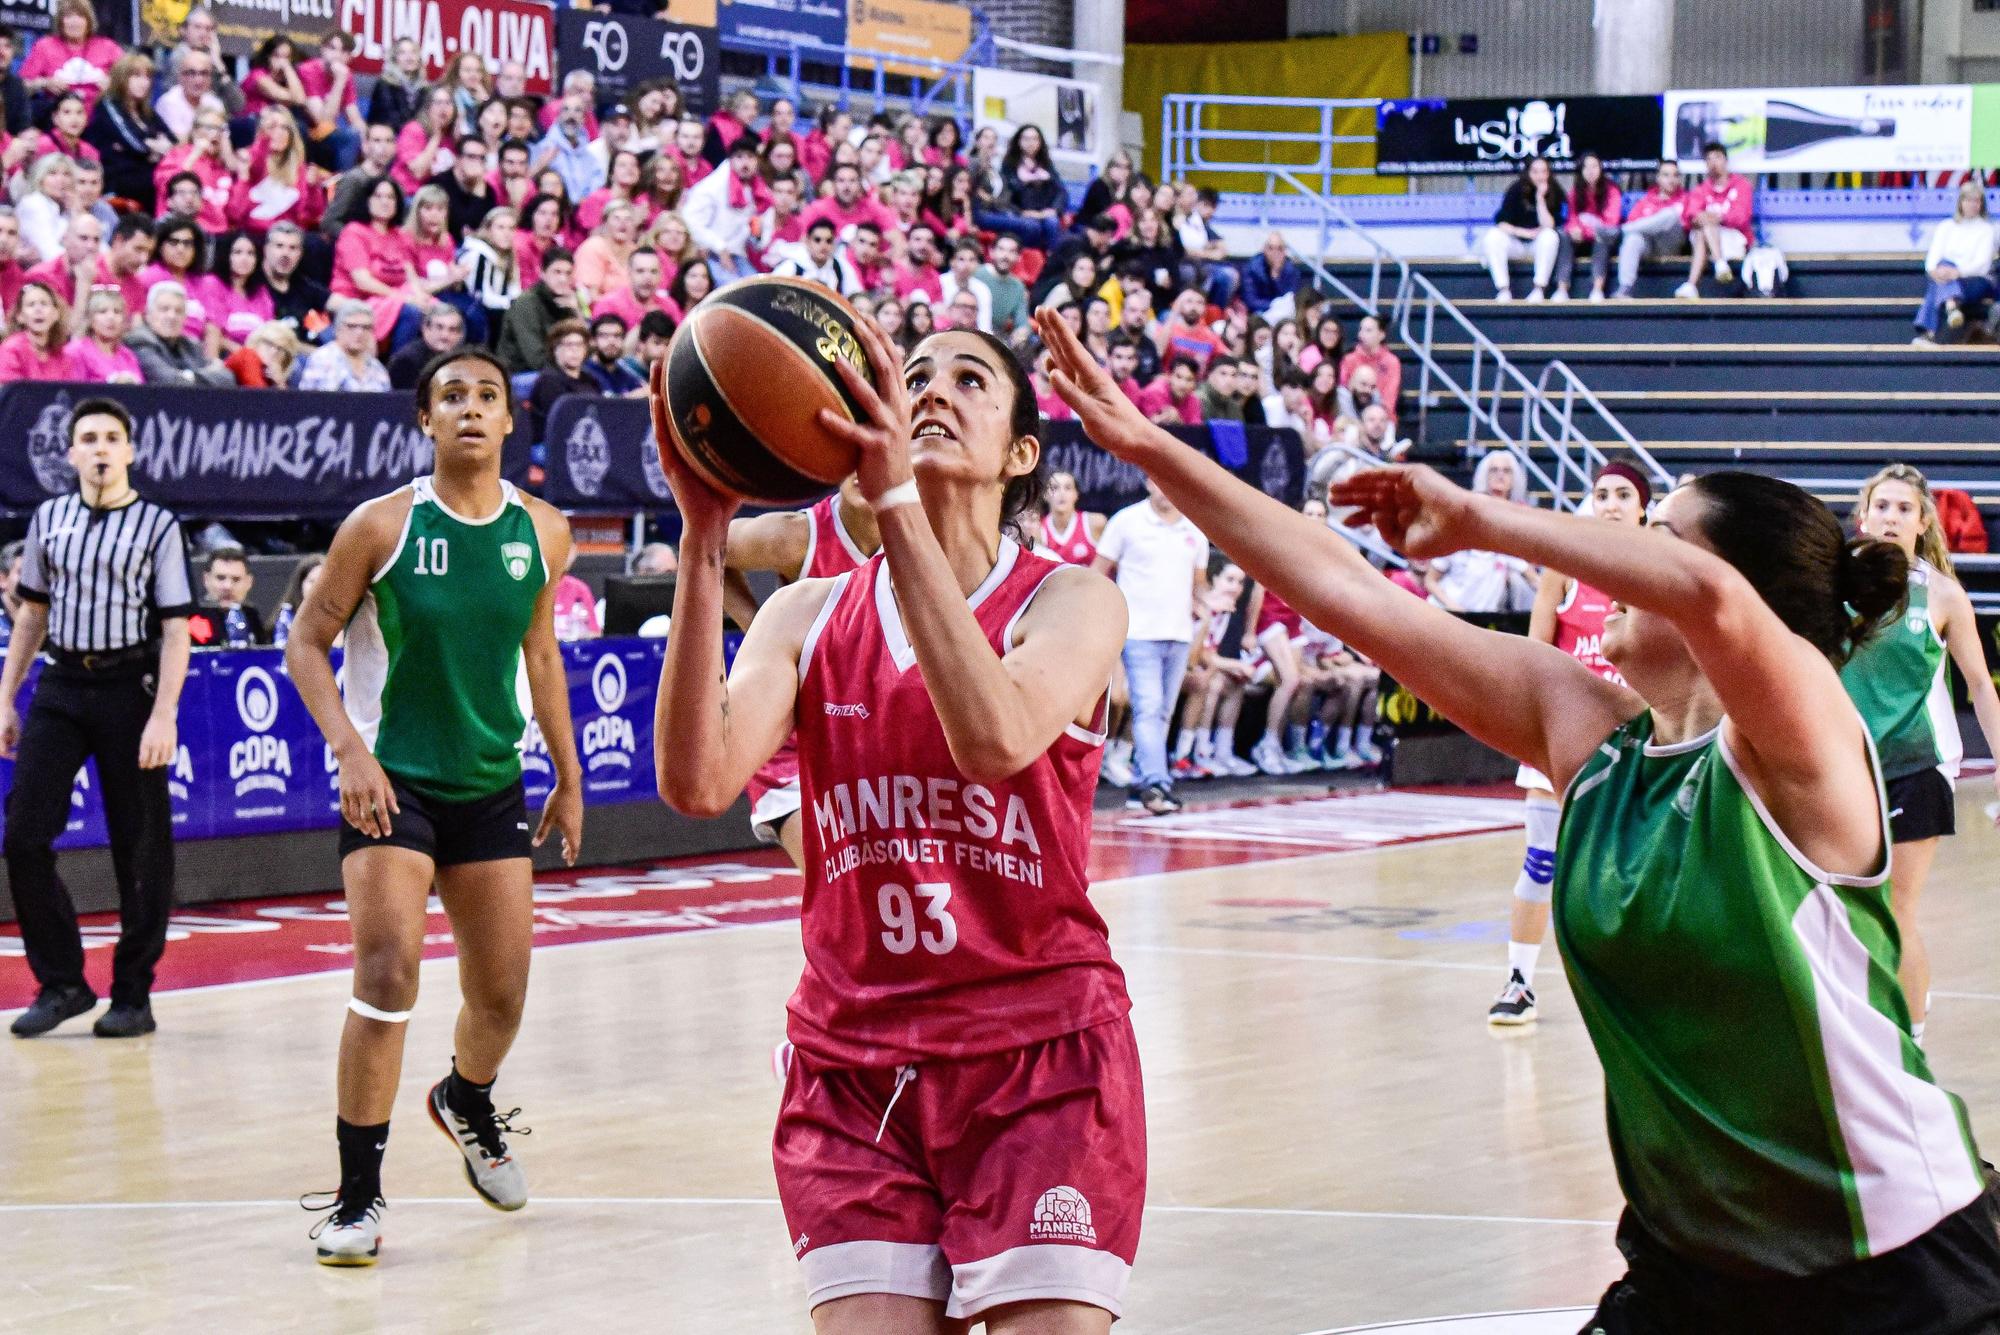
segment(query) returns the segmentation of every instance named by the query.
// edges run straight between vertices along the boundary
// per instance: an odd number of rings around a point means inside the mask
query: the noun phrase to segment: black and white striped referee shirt
[[[194,602],[188,577],[183,536],[174,514],[142,498],[110,510],[93,510],[76,492],[43,502],[34,512],[27,536],[17,590],[21,598],[49,605],[48,639],[58,649],[79,653],[112,652],[157,640],[160,620],[190,615]]]

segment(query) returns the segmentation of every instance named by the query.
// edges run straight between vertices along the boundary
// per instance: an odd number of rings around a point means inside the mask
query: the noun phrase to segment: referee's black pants
[[[84,954],[73,903],[57,872],[53,844],[68,824],[73,779],[88,757],[95,757],[120,903],[121,934],[114,956],[112,1002],[145,1004],[164,945],[173,896],[174,864],[168,767],[141,769],[137,761],[141,735],[153,707],[157,679],[151,664],[98,674],[52,664],[40,677],[23,727],[6,813],[3,851],[27,962],[44,988],[84,985]]]

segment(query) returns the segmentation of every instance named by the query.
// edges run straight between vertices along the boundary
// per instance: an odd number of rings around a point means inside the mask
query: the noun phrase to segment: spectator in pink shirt
[[[370,191],[366,200],[367,220],[346,225],[336,246],[331,289],[336,297],[364,300],[372,309],[375,342],[391,341],[400,344],[420,331],[423,308],[431,304],[433,293],[420,284],[416,253],[410,236],[396,225],[404,210],[404,194],[393,178],[382,178]]]
[[[21,236],[17,217],[10,206],[0,205],[0,320],[4,320],[14,309],[27,272],[20,261]]]
[[[437,84],[424,94],[417,118],[404,125],[398,134],[396,159],[391,172],[404,193],[412,193],[432,178],[450,170],[457,159],[452,145],[457,135],[457,106],[450,88]]]
[[[201,205],[196,217],[204,233],[215,236],[228,229],[227,209],[240,171],[240,163],[228,140],[226,118],[213,111],[198,112],[187,143],[169,152],[155,169],[154,180],[163,213],[170,204],[169,182],[183,173],[194,175],[201,183]]]
[[[1727,285],[1733,279],[1732,263],[1745,258],[1752,243],[1753,188],[1745,178],[1729,171],[1727,151],[1720,143],[1711,141],[1703,146],[1706,177],[1689,191],[1682,217],[1693,247],[1689,278],[1676,292],[1677,298],[1698,299],[1698,285],[1708,261],[1713,256],[1716,280]]]
[[[1167,372],[1144,391],[1139,406],[1151,421],[1164,426],[1199,426],[1203,421],[1198,390],[1200,372],[1193,358],[1183,355],[1173,355],[1169,359]]]
[[[101,162],[99,149],[82,137],[88,121],[85,99],[79,93],[69,92],[60,96],[51,114],[49,132],[43,136],[34,157],[60,153],[76,162]]]
[[[1686,196],[1679,164],[1670,159],[1662,162],[1657,170],[1654,186],[1633,204],[1622,227],[1618,250],[1619,281],[1613,297],[1622,300],[1631,299],[1642,261],[1649,255],[1671,255],[1679,252],[1686,244],[1684,213]]]
[[[1031,382],[1034,388],[1038,410],[1043,418],[1050,421],[1067,421],[1076,419],[1074,411],[1054,390],[1048,374],[1053,360],[1045,351],[1036,361],[1031,370]]]
[[[72,214],[68,219],[59,254],[29,271],[28,280],[46,285],[64,305],[66,312],[74,310],[79,287],[86,295],[96,275],[103,233],[102,224],[91,214]]]
[[[824,181],[831,166],[836,148],[845,143],[852,129],[852,116],[831,101],[820,107],[814,127],[801,139],[799,149],[800,164],[815,183]]]
[[[656,311],[666,314],[678,327],[684,314],[663,285],[664,269],[659,253],[647,246],[633,251],[627,263],[629,283],[610,291],[591,305],[592,315],[614,314],[624,319],[629,329],[638,329],[646,313]]]
[[[1554,280],[1554,300],[1568,300],[1575,259],[1580,250],[1590,252],[1592,284],[1588,299],[1596,303],[1605,300],[1611,259],[1620,244],[1623,201],[1621,190],[1606,175],[1600,155],[1587,151],[1581,158],[1570,202],[1570,212],[1562,227]]]
[[[1137,343],[1132,335],[1120,330],[1110,336],[1107,365],[1114,382],[1132,403],[1143,411],[1146,392],[1137,377],[1139,359]]]
[[[114,40],[96,34],[96,12],[91,0],[62,0],[57,4],[54,30],[35,41],[18,73],[29,94],[50,97],[74,91],[83,98],[87,115],[109,83],[109,70],[124,52]]]
[[[129,309],[124,299],[116,289],[96,289],[90,293],[85,307],[83,328],[67,347],[75,379],[89,383],[143,384],[143,375],[135,353],[122,343],[129,320]]]
[[[355,39],[336,27],[320,38],[319,55],[298,65],[298,79],[306,97],[305,109],[320,164],[340,173],[351,169],[359,159],[367,124],[358,105],[357,78],[350,67]]]
[[[273,298],[267,288],[257,240],[247,231],[236,231],[218,240],[211,272],[198,281],[199,297],[215,327],[220,330],[219,352],[212,354],[224,359],[238,351],[254,331],[273,318]]]
[[[943,293],[937,261],[936,233],[929,225],[920,223],[911,228],[906,247],[906,261],[892,269],[893,289],[898,297],[906,302],[914,294],[924,295],[933,306],[943,304]]]
[[[67,313],[55,291],[42,281],[32,279],[25,283],[9,323],[11,334],[0,343],[0,384],[29,381],[58,381],[75,379],[74,367],[66,346]]]
[[[1394,412],[1400,390],[1401,365],[1395,354],[1386,347],[1386,328],[1380,316],[1370,315],[1363,317],[1357,329],[1357,347],[1339,361],[1338,384],[1343,387],[1348,386],[1358,368],[1367,367],[1374,371],[1377,397]]]
[[[860,168],[852,163],[839,163],[832,168],[833,191],[806,208],[801,219],[802,227],[808,228],[821,216],[833,221],[842,240],[851,241],[851,229],[862,221],[873,222],[884,236],[899,225],[894,212],[863,194]]]
[[[204,257],[207,239],[199,225],[190,219],[175,218],[161,224],[156,231],[155,261],[140,273],[140,280],[149,289],[165,282],[178,283],[185,292],[185,315],[181,335],[202,347],[209,358],[213,359],[213,348],[219,346],[220,330],[212,325],[203,295]]]

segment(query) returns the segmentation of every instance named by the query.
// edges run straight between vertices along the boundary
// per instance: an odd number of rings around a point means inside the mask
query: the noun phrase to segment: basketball
[[[857,312],[823,284],[787,277],[763,276],[732,284],[703,300],[676,333],[668,351],[667,396],[674,448],[709,484],[749,502],[793,506],[827,495],[858,466],[857,452],[828,434],[816,420],[821,407],[857,419],[861,409],[834,370],[835,360],[845,360],[867,377],[870,362],[854,334]]]

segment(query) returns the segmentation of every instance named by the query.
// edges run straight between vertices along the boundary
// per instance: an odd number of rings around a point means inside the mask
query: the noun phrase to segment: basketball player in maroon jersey
[[[725,557],[724,604],[728,617],[747,631],[760,607],[745,575],[751,571],[775,573],[787,584],[806,578],[830,578],[857,568],[881,548],[874,515],[861,496],[858,479],[850,475],[836,493],[803,510],[776,512],[730,521]],[[797,752],[790,738],[749,782],[752,830],[762,842],[780,844],[795,867],[802,867]]]
[[[805,818],[804,974],[788,1008],[793,1057],[773,1147],[779,1192],[820,1335],[945,1335],[979,1322],[1007,1335],[1102,1335],[1119,1312],[1139,1234],[1145,1175],[1144,1106],[1127,993],[1084,878],[1106,687],[1126,629],[1125,601],[1103,576],[1025,552],[1006,531],[1038,493],[1039,420],[1028,378],[1001,341],[970,330],[929,336],[903,365],[884,335],[864,322],[856,330],[877,373],[874,386],[839,364],[864,412],[860,425],[822,415],[821,426],[860,449],[859,486],[877,516],[884,550],[855,572],[780,589],[757,617],[726,680],[720,672],[723,546],[734,501],[704,487],[668,448],[661,451],[685,521],[682,565],[654,735],[663,798],[689,815],[723,812],[750,775],[796,727]],[[667,440],[663,386],[654,381],[655,430]]]
[[[1538,1017],[1533,985],[1539,954],[1548,927],[1560,807],[1550,779],[1537,770],[1523,764],[1516,785],[1525,790],[1526,852],[1513,892],[1508,945],[1508,977],[1488,1011],[1488,1024],[1502,1028],[1532,1025]],[[1529,628],[1530,637],[1559,647],[1604,679],[1624,686],[1624,680],[1600,652],[1605,622],[1613,603],[1605,593],[1550,568],[1541,574]],[[1614,460],[1600,467],[1593,480],[1590,514],[1611,523],[1644,524],[1651,489],[1645,474],[1627,462]]]

